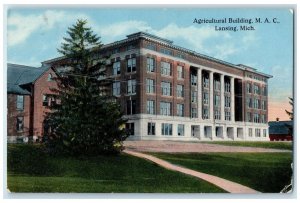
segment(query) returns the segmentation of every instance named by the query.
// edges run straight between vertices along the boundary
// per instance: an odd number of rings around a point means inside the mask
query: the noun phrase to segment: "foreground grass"
[[[124,192],[147,193],[168,193],[172,192],[177,193],[182,193],[186,192],[193,193],[207,193],[224,192],[223,190],[208,183],[192,177],[164,169],[156,165],[144,160],[123,154],[116,156],[78,157],[52,157],[43,152],[43,147],[39,145],[24,145],[8,145],[8,161],[7,165],[8,171],[8,187],[11,192],[69,192],[92,193],[108,193],[115,192],[120,193]]]
[[[291,169],[292,157],[292,153],[206,153],[202,154],[198,153],[180,154],[156,153],[151,153],[152,155],[178,165],[184,166],[188,168],[220,177],[248,186],[261,192],[270,193],[278,193],[286,185],[290,183],[292,173]]]
[[[292,142],[273,142],[251,141],[215,141],[211,142],[204,142],[202,143],[215,144],[231,146],[235,146],[252,147],[268,148],[279,149],[293,150],[293,146]]]

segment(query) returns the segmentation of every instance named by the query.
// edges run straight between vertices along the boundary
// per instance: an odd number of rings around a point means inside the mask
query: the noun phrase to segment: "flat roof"
[[[189,49],[175,45],[174,46],[173,41],[166,39],[150,34],[146,32],[137,32],[127,35],[127,39],[125,39],[113,42],[102,46],[101,49],[103,49],[111,47],[120,45],[124,43],[136,40],[141,38],[151,40],[156,42],[170,47],[171,48],[179,50],[195,56],[198,57],[219,63],[241,70],[245,70],[264,76],[268,78],[272,78],[274,76],[267,74],[258,71],[254,68],[245,65],[239,64],[233,64],[229,62],[199,53]],[[63,59],[65,57],[59,57],[53,59],[47,60],[41,63],[48,63]]]

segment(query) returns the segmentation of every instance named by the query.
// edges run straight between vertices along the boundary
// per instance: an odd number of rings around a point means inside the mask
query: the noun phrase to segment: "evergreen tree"
[[[292,107],[292,110],[291,111],[285,110],[288,115],[289,115],[291,121],[292,119],[293,121],[293,115],[294,117],[293,112],[293,105],[294,103],[293,98],[289,97],[289,101],[290,99],[289,103]]]
[[[65,72],[62,72],[56,79],[59,88],[55,90],[58,103],[51,107],[52,112],[47,115],[47,125],[49,126],[48,135],[48,146],[53,150],[57,152],[67,152],[76,155],[82,154],[89,155],[96,155],[102,153],[110,153],[119,152],[122,148],[122,141],[126,140],[127,135],[124,128],[121,127],[125,125],[126,120],[123,119],[119,104],[111,97],[103,94],[101,87],[107,85],[103,81],[99,79],[105,72],[106,66],[105,62],[107,58],[100,59],[95,57],[93,50],[102,48],[98,37],[94,34],[90,27],[86,27],[87,22],[84,20],[79,20],[71,27],[67,29],[68,37],[65,37],[60,49],[57,50],[65,57],[64,64],[71,68]]]

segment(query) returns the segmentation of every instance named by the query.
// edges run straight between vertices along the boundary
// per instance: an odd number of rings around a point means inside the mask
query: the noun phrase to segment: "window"
[[[177,53],[176,57],[180,58],[185,59],[185,55],[181,53]]]
[[[231,101],[231,97],[227,96],[225,96],[225,107],[228,107],[229,109]]]
[[[219,110],[215,110],[214,113],[214,117],[216,120],[220,120],[221,115]]]
[[[130,80],[128,80],[127,83],[127,94],[135,94],[136,92],[136,80],[134,79]]]
[[[184,104],[177,104],[177,116],[183,117],[184,115]]]
[[[208,105],[209,103],[209,94],[206,92],[204,92],[203,95],[203,104],[204,104]]]
[[[151,100],[147,100],[147,114],[155,114],[155,101]]]
[[[178,136],[184,136],[184,124],[178,124],[177,128],[177,132]]]
[[[131,58],[127,60],[127,72],[135,72],[136,70],[136,58]]]
[[[171,76],[171,64],[166,62],[161,62],[161,75]]]
[[[220,91],[221,85],[219,80],[214,80],[214,90],[216,91]]]
[[[202,109],[203,113],[202,118],[205,119],[209,119],[209,112],[207,108],[203,108],[203,111]]]
[[[196,103],[197,101],[197,92],[196,91],[192,91],[192,93],[191,97],[192,95],[191,102]]]
[[[172,124],[166,123],[162,123],[161,129],[161,133],[162,135],[166,135],[171,136],[172,134]]]
[[[254,136],[252,134],[252,128],[249,128],[248,131],[248,136],[250,137]]]
[[[260,115],[256,113],[253,114],[254,119],[254,123],[260,123]]]
[[[120,53],[120,49],[118,48],[116,48],[112,50],[112,54],[115,54]]]
[[[17,131],[23,131],[24,125],[24,117],[17,117],[16,128]]]
[[[214,95],[214,106],[218,107],[219,105],[220,107],[220,96],[218,95]]]
[[[252,98],[247,98],[246,101],[247,99],[246,103],[247,101],[247,106],[248,108],[252,108]]]
[[[155,72],[155,62],[154,58],[149,58],[148,56],[147,61],[147,72]]]
[[[160,102],[160,114],[163,115],[167,116],[171,116],[171,103],[167,102]]]
[[[184,78],[183,67],[181,66],[177,66],[177,78],[179,79],[183,79]]]
[[[266,110],[266,101],[264,99],[261,103],[261,108],[262,110]]]
[[[180,98],[184,97],[184,86],[182,85],[177,85],[177,97],[182,97]]]
[[[263,88],[262,86],[262,94],[263,96],[267,96],[267,89],[265,85]]]
[[[171,83],[169,82],[161,82],[161,87],[162,95],[167,96],[171,96]]]
[[[231,89],[230,85],[230,82],[225,82],[225,92],[231,93],[230,92],[230,87]]]
[[[197,86],[197,75],[192,73],[191,76],[191,85],[193,86]]]
[[[247,83],[247,93],[251,94],[252,93],[251,84],[249,83]]]
[[[149,124],[148,122],[148,135],[155,135],[155,123],[150,122]]]
[[[156,51],[156,45],[154,44],[147,44],[146,48],[152,50]]]
[[[262,114],[264,115],[261,115],[261,123],[266,123],[266,115]]]
[[[125,124],[126,128],[126,129],[129,135],[134,135],[134,123],[127,123]]]
[[[203,87],[208,88],[209,86],[209,77],[206,73],[203,78]]]
[[[116,75],[120,74],[120,61],[116,62],[113,64],[113,75]]]
[[[231,112],[229,111],[225,111],[225,120],[231,121],[229,120],[231,120]]]
[[[267,130],[265,129],[263,129],[263,137],[266,137],[267,135]]]
[[[17,110],[23,110],[24,108],[24,96],[22,95],[17,95]]]
[[[191,117],[193,118],[197,118],[198,117],[197,114],[197,109],[196,108],[192,108],[191,111]]]
[[[131,115],[136,113],[136,100],[128,100],[127,103],[127,115]]]
[[[149,93],[155,93],[155,87],[154,80],[152,79],[146,79],[146,89],[147,87],[146,92]]]
[[[126,50],[131,50],[136,48],[136,46],[132,44],[128,46],[127,45]]]
[[[160,52],[167,55],[171,55],[172,57],[172,51],[168,49],[162,48],[161,47]]]
[[[254,99],[253,106],[255,109],[259,109],[260,107],[260,103],[259,99]]]
[[[260,90],[259,86],[254,84],[254,94],[259,95],[260,94]]]
[[[252,113],[251,112],[247,112],[247,122],[252,122]]]
[[[113,82],[113,96],[119,96],[120,94],[120,82],[119,81],[117,82]]]
[[[43,106],[48,106],[48,96],[47,95],[43,95]]]
[[[255,135],[256,137],[260,137],[261,135],[261,130],[257,128],[255,130]]]
[[[47,81],[53,81],[53,77],[51,73],[49,73],[47,79]]]

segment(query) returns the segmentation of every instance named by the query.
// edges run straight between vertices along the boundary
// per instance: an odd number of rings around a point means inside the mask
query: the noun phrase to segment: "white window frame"
[[[160,102],[160,115],[169,116],[171,116],[171,108],[172,104],[169,102]]]
[[[171,92],[171,83],[170,82],[166,82],[162,81],[161,84],[161,92],[163,96],[171,96],[172,95]]]
[[[177,116],[182,117],[184,117],[184,104],[177,104]]]
[[[171,64],[167,62],[162,61],[161,64],[161,75],[170,76],[172,75],[171,66]]]
[[[136,79],[130,79],[132,80],[127,80],[127,94],[135,94],[136,92]]]
[[[155,101],[153,100],[147,100],[147,114],[151,114],[154,115],[155,113]]]
[[[120,67],[121,66],[120,61],[117,61],[113,63],[113,75],[120,75],[121,72]]]
[[[146,89],[147,87],[146,92],[150,94],[154,94],[155,92],[155,80],[153,79],[146,79]]]
[[[120,96],[121,91],[120,86],[120,81],[116,81],[114,82],[113,83],[113,96]]]

